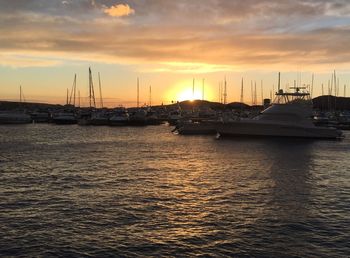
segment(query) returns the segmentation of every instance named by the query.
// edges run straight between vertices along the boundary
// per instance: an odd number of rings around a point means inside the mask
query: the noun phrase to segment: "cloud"
[[[242,1],[212,0],[191,1],[179,0],[125,0],[123,4],[116,4],[116,0],[64,0],[70,4],[62,4],[62,0],[49,1],[45,0],[17,0],[10,4],[0,1],[0,54],[40,52],[59,57],[65,55],[77,60],[95,60],[96,56],[102,61],[116,63],[146,63],[155,65],[158,71],[169,71],[186,72],[212,70],[225,70],[229,67],[265,67],[311,65],[319,65],[350,64],[350,25],[350,3],[346,0],[327,1],[323,0],[297,0],[293,1],[249,0]],[[137,14],[129,19],[112,19],[105,14],[116,17],[132,15],[137,9]],[[8,56],[8,65],[20,64],[20,57],[10,60]],[[28,65],[36,63],[24,58],[23,63]],[[107,1],[112,6],[106,8]]]
[[[104,9],[104,13],[105,13],[111,16],[115,17],[119,17],[128,16],[135,13],[135,10],[131,8],[128,4],[118,4]]]

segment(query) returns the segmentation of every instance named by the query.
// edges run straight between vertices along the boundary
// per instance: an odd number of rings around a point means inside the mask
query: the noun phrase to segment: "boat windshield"
[[[288,104],[299,103],[312,104],[312,101],[309,92],[307,92],[305,87],[299,88],[301,87],[292,87],[291,89],[295,90],[293,91],[295,92],[285,92],[281,89],[277,92],[274,101],[275,104]]]

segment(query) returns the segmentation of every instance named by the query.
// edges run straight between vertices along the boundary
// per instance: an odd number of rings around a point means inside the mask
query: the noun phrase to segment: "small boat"
[[[109,125],[109,113],[107,111],[103,110],[99,111],[97,111],[92,113],[91,116],[91,122],[90,120],[91,125]]]
[[[158,125],[162,124],[162,120],[161,120],[156,112],[150,109],[148,111],[147,109],[146,120],[146,124],[149,125]]]
[[[175,125],[179,122],[178,121],[182,119],[181,111],[177,110],[175,111],[171,111],[168,116],[168,121],[169,125]]]
[[[126,109],[124,108],[117,108],[112,111],[109,118],[109,125],[114,126],[124,126],[128,125],[129,121],[129,115]]]
[[[50,116],[49,112],[43,112],[37,111],[32,113],[31,114],[31,118],[34,123],[48,123],[50,120]]]
[[[216,133],[216,129],[217,121],[211,120],[201,120],[203,121],[197,120],[185,120],[187,121],[182,121],[178,123],[178,124],[173,131],[183,135],[215,135]]]
[[[0,124],[27,124],[32,122],[31,116],[23,112],[9,111],[3,111],[5,112],[0,112]]]
[[[130,113],[129,118],[129,122],[128,124],[132,126],[146,126],[147,124],[147,111],[142,108],[135,110]]]
[[[254,118],[249,119],[217,123],[217,131],[220,136],[266,136],[289,137],[315,138],[332,139],[341,138],[342,132],[332,127],[317,126],[313,123],[312,116],[312,101],[309,94],[306,90],[306,88],[294,87],[295,92],[284,92],[281,88],[276,94],[276,98],[273,104]]]
[[[61,124],[59,125],[68,124],[77,124],[77,118],[74,112],[70,112],[66,111],[65,112],[61,112],[53,114],[52,118],[52,122],[56,124]]]

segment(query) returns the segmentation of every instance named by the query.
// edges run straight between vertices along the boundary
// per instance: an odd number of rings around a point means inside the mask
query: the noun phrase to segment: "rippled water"
[[[166,126],[135,128],[88,127],[44,125],[0,126],[0,256],[78,257],[83,256],[113,257],[118,256],[224,256],[247,257],[348,257],[350,253],[350,133],[344,141],[322,141],[270,139],[216,139],[210,136],[179,136],[170,133],[171,128]]]

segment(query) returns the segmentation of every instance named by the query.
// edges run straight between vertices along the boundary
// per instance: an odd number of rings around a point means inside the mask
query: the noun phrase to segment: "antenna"
[[[101,108],[103,108],[104,107],[103,102],[102,92],[101,85],[100,72],[98,72],[99,86],[100,100]]]
[[[278,74],[278,93],[280,90],[280,71]]]
[[[137,108],[139,108],[139,77],[137,77]]]
[[[242,76],[241,85],[241,89],[240,102],[243,103],[244,97],[243,92],[244,94],[243,89],[244,91],[243,86],[244,81],[243,83],[243,78]]]

